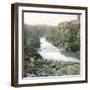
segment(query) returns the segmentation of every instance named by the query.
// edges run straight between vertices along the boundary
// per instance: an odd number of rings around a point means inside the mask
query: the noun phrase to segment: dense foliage
[[[79,21],[73,21],[69,22],[64,22],[59,24],[58,27],[54,32],[53,30],[52,37],[48,37],[49,41],[53,42],[54,45],[60,48],[62,48],[68,51],[76,52],[81,50],[79,50],[80,48],[80,26]]]

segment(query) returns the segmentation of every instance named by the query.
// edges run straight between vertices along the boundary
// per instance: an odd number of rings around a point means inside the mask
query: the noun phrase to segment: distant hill
[[[38,37],[41,37],[46,36],[46,37],[51,34],[51,31],[56,29],[57,27],[56,26],[42,25],[29,25],[25,24],[24,26],[24,30],[27,32],[29,33],[27,34],[31,34],[36,35],[36,33]]]

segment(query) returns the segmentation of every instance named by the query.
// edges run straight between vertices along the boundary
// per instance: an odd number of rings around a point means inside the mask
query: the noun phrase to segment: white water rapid
[[[45,37],[41,37],[40,40],[40,47],[38,51],[38,52],[43,58],[44,59],[51,60],[55,61],[53,60],[64,61],[68,62],[69,61],[74,62],[78,62],[79,64],[79,60],[76,58],[69,56],[67,56],[61,53],[61,49],[59,49],[46,40],[46,38]]]

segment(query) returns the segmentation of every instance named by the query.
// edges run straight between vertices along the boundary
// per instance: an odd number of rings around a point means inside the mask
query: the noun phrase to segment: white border
[[[83,10],[67,9],[62,9],[50,8],[46,8],[32,7],[25,7],[22,6],[18,7],[18,19],[19,17],[18,22],[19,22],[18,25],[18,38],[19,36],[18,45],[19,47],[18,60],[19,65],[18,70],[18,83],[21,84],[39,83],[52,82],[61,82],[70,81],[74,81],[85,80],[85,11]],[[80,63],[81,63],[80,68],[80,75],[74,76],[75,75],[71,76],[60,76],[60,78],[56,77],[44,78],[36,78],[38,79],[34,78],[32,80],[32,78],[28,80],[26,79],[22,79],[22,10],[33,10],[38,11],[36,10],[42,11],[46,11],[61,12],[66,12],[77,13],[81,13],[81,19],[80,24],[81,22],[80,35],[81,44],[80,48],[81,46],[80,50],[81,48],[80,55],[80,60],[81,58]]]

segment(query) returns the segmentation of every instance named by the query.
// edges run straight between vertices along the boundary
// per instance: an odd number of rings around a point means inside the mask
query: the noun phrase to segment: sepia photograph
[[[64,14],[59,12],[55,13],[48,13],[46,12],[42,13],[42,11],[32,12],[28,11],[23,12],[23,19],[24,43],[24,77],[30,79],[28,78],[35,77],[40,77],[57,76],[61,76],[76,75],[80,75],[80,15],[76,14],[68,14],[70,13]]]

